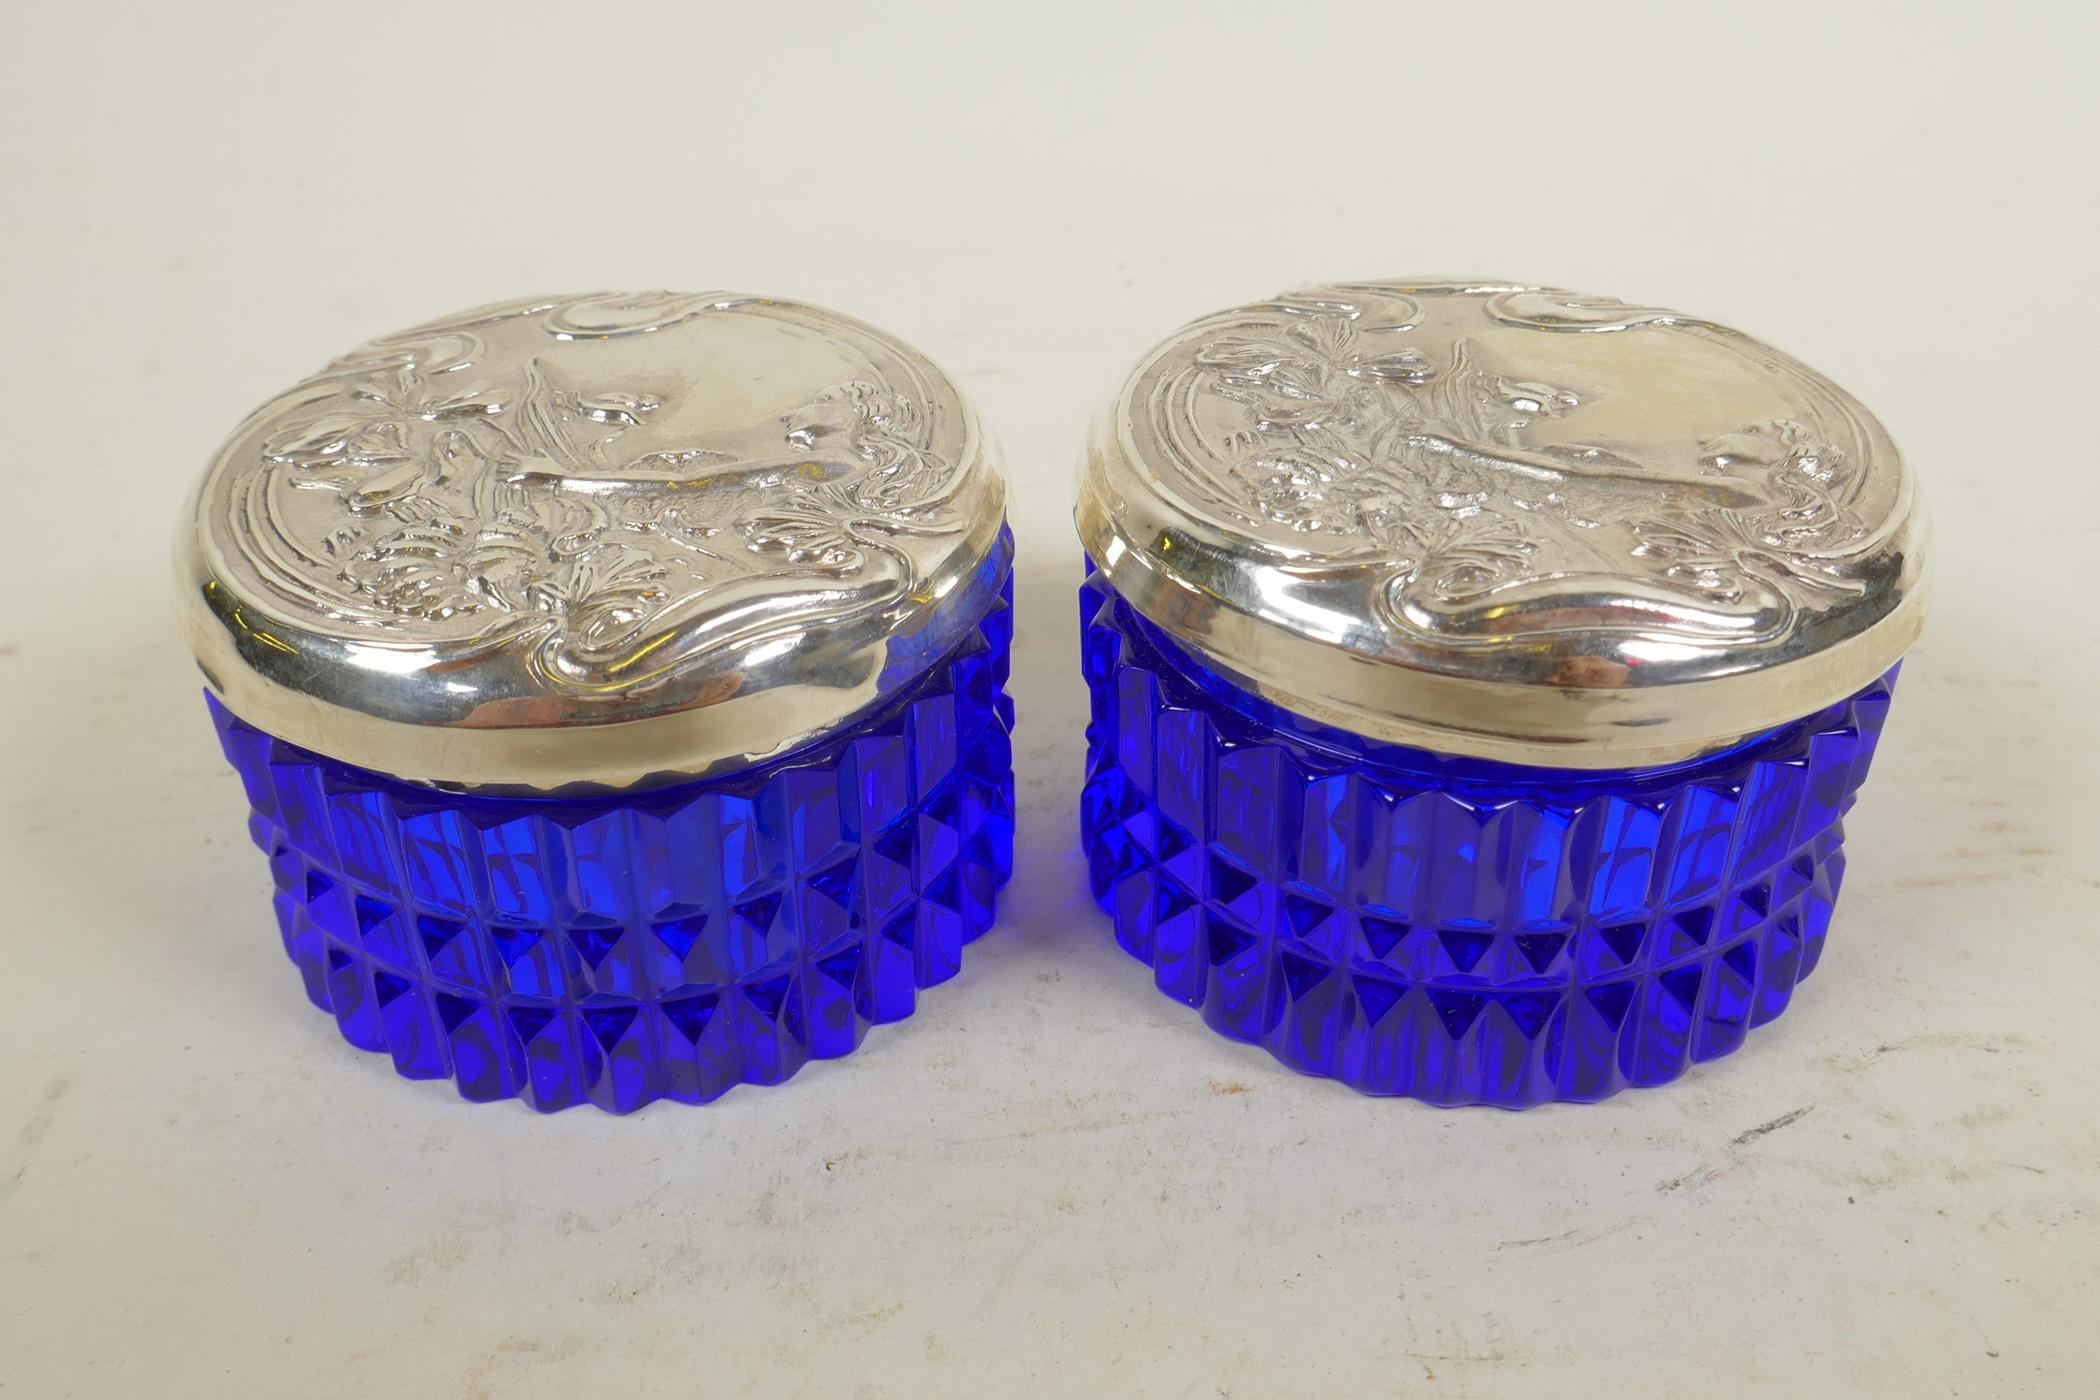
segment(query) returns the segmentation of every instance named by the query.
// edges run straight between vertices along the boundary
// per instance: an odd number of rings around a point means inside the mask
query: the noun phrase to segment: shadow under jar
[[[178,608],[226,754],[247,786],[253,839],[269,856],[283,941],[313,1000],[357,1047],[388,1053],[404,1076],[453,1079],[467,1099],[523,1098],[544,1112],[586,1102],[621,1113],[662,1097],[696,1103],[854,1049],[869,1025],[910,1015],[919,990],[955,975],[963,945],[986,930],[1011,866],[1013,803],[1008,680],[1012,550],[995,447],[953,385],[921,355],[877,329],[810,306],[757,297],[654,292],[520,300],[437,321],[357,348],[254,412],[220,451],[191,499],[177,546]]]
[[[1516,1108],[1668,1082],[1779,1014],[1819,956],[1844,868],[1841,822],[1866,774],[1902,654],[1921,628],[1923,522],[1911,479],[1885,431],[1853,398],[1802,364],[1733,330],[1671,311],[1516,284],[1429,280],[1324,285],[1199,319],[1149,352],[1095,425],[1075,512],[1091,567],[1081,595],[1084,667],[1092,704],[1082,822],[1093,890],[1125,948],[1221,1033],[1369,1093]]]

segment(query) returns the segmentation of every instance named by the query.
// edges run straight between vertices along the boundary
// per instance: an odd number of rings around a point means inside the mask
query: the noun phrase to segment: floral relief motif
[[[914,564],[896,539],[959,530],[949,466],[925,448],[921,408],[908,397],[857,379],[833,385],[782,418],[779,453],[751,461],[703,447],[622,457],[618,441],[663,406],[647,394],[563,386],[535,358],[500,373],[456,352],[461,334],[447,331],[375,348],[376,360],[345,360],[311,387],[319,390],[263,437],[268,486],[336,495],[335,522],[303,549],[347,621],[380,624],[403,618],[467,623],[473,637],[506,641],[533,636],[574,658],[604,659],[631,647],[672,611],[728,581],[784,571],[851,580],[877,567],[899,592],[913,586]]]
[[[1557,573],[1625,572],[1630,556],[1648,564],[1674,587],[1709,603],[1734,604],[1758,586],[1789,597],[1855,593],[1861,586],[1842,570],[1842,555],[1867,532],[1842,501],[1848,463],[1840,450],[1794,420],[1753,423],[1708,441],[1684,469],[1629,458],[1602,445],[1530,444],[1531,428],[1579,409],[1578,394],[1553,384],[1501,375],[1477,364],[1467,338],[1456,338],[1441,357],[1410,344],[1413,323],[1369,324],[1355,306],[1285,300],[1277,322],[1224,333],[1197,348],[1193,364],[1204,388],[1244,408],[1219,445],[1240,499],[1264,521],[1327,541],[1347,554],[1370,553],[1393,560],[1392,587],[1407,597],[1450,606]]]
[[[310,416],[278,429],[262,445],[265,456],[300,469],[297,485],[340,489],[355,510],[387,505],[428,484],[454,445],[467,441],[454,425],[463,420],[496,413],[502,404],[483,392],[436,393],[411,362],[382,368],[347,385],[339,400]]]
[[[851,572],[863,566],[868,550],[891,552],[896,537],[947,533],[957,523],[938,497],[927,493],[933,482],[921,453],[912,444],[921,434],[920,410],[911,400],[856,380],[829,388],[784,421],[788,443],[815,452],[831,439],[844,436],[868,466],[843,480],[802,472],[789,474],[775,505],[758,510],[745,522],[744,537],[752,549],[784,555],[791,563]]]
[[[1790,586],[1826,594],[1859,594],[1864,586],[1838,569],[1831,552],[1865,536],[1865,527],[1854,512],[1839,505],[1832,491],[1843,457],[1797,422],[1775,421],[1756,424],[1705,443],[1701,463],[1718,472],[1744,467],[1754,470],[1772,492],[1771,504],[1750,512],[1702,505],[1675,519],[1649,516],[1632,519],[1637,556],[1665,563],[1667,575],[1717,602],[1733,602],[1740,597],[1746,580],[1758,580],[1782,591]]]

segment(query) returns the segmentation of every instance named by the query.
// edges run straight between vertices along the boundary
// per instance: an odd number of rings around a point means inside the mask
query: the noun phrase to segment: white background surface
[[[1538,1394],[2090,1395],[2100,1368],[2100,1077],[2095,618],[2095,22],[2091,5],[1573,7],[1271,4],[1252,6],[701,7],[41,6],[11,15],[0,84],[6,486],[0,598],[0,1393],[7,1397]],[[1852,830],[1850,879],[1824,965],[1784,1019],[1670,1089],[1520,1115],[1365,1100],[1221,1040],[1155,992],[1084,897],[1074,833],[1082,729],[1067,485],[1086,418],[1144,346],[1190,316],[1310,280],[1427,272],[1529,277],[1702,312],[1773,340],[1853,388],[1906,444],[1936,515],[1936,605]],[[256,402],[367,335],[513,294],[652,285],[767,291],[838,306],[919,343],[973,393],[1008,446],[1020,543],[1021,865],[1002,925],[914,1018],[780,1088],[616,1118],[467,1104],[347,1048],[301,998],[169,615],[165,555],[181,495],[219,438]]]

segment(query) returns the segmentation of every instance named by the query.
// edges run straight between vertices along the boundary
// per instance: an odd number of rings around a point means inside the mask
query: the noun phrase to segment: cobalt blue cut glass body
[[[1658,1085],[1740,1046],[1748,1029],[1778,1016],[1820,955],[1844,867],[1841,821],[1868,769],[1896,672],[1831,708],[1697,760],[1661,768],[1583,772],[1493,763],[1377,744],[1281,710],[1236,687],[1135,612],[1095,573],[1081,590],[1084,666],[1092,706],[1082,818],[1092,889],[1125,949],[1152,968],[1160,990],[1193,1007],[1221,1034],[1263,1046],[1288,1065],[1375,1094],[1512,1107],[1606,1097],[1629,1085]]]
[[[1014,802],[1008,681],[1012,580],[964,646],[846,731],[785,758],[721,778],[593,798],[474,796],[410,784],[301,750],[248,726],[207,695],[227,756],[242,776],[252,806],[251,835],[271,859],[282,938],[311,998],[358,1048],[387,1053],[408,1078],[453,1078],[468,1100],[522,1098],[543,1112],[586,1102],[625,1113],[659,1098],[706,1102],[739,1083],[780,1083],[809,1060],[844,1056],[871,1025],[909,1016],[919,991],[957,974],[962,946],[985,931],[1011,868]]]

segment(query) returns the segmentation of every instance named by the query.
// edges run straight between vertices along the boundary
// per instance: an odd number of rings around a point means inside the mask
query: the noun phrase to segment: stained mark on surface
[[[1659,1183],[1655,1189],[1660,1195],[1702,1187],[1725,1175],[1740,1165],[1741,1151],[1768,1135],[1799,1121],[1813,1111],[1812,1103],[1781,1115],[1740,1133],[1730,1140],[1721,1159]]]
[[[1813,1104],[1783,1114],[1742,1133],[1731,1140],[1731,1146],[1742,1146],[1798,1121],[1813,1110]]]
[[[465,1260],[468,1250],[467,1241],[459,1234],[443,1234],[424,1242],[390,1260],[383,1271],[388,1282],[398,1285],[414,1285],[448,1276]]]
[[[1494,1247],[1498,1250],[1527,1247],[1557,1243],[1572,1239],[1578,1232],[1571,1230],[1555,1235],[1502,1241]]]
[[[514,1337],[496,1343],[471,1364],[461,1378],[460,1391],[465,1400],[494,1400],[513,1391],[518,1374],[527,1369],[571,1359],[583,1349],[580,1339],[566,1336],[547,1344],[529,1337]]]
[[[0,1207],[4,1207],[21,1186],[36,1148],[55,1123],[59,1103],[70,1089],[72,1081],[69,1075],[59,1074],[52,1077],[47,1083],[35,1106],[24,1120],[16,1136],[15,1164],[13,1170],[0,1179]]]
[[[1828,1062],[1832,1068],[1849,1073],[1857,1073],[1892,1055],[1920,1049],[1954,1049],[1994,1055],[2027,1047],[2029,1042],[2022,1036],[2011,1034],[2000,1035],[1961,1033],[1929,1033],[1881,1044],[1858,1056],[1833,1056]]]
[[[907,1300],[900,1300],[892,1304],[831,1321],[828,1325],[835,1330],[872,1331],[901,1313],[907,1305]]]
[[[1643,1223],[1643,1216],[1634,1216],[1617,1222],[1587,1230],[1577,1229],[1546,1236],[1524,1238],[1502,1241],[1494,1246],[1495,1251],[1514,1250],[1533,1250],[1544,1253],[1559,1253],[1581,1248],[1632,1229]]]

